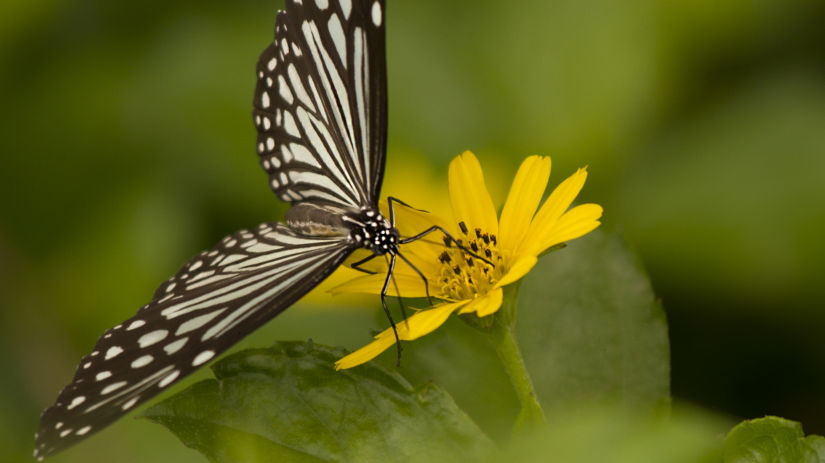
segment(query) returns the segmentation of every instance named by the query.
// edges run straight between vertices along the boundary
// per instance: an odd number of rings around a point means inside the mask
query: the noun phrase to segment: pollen
[[[462,236],[455,239],[466,251],[454,246],[448,246],[438,257],[441,267],[438,282],[441,286],[441,293],[454,300],[471,299],[483,295],[492,290],[498,280],[506,273],[503,267],[503,260],[494,235],[487,233],[480,229],[469,230],[462,221],[459,225]],[[494,263],[495,267],[484,260]],[[468,251],[476,255],[471,255]]]

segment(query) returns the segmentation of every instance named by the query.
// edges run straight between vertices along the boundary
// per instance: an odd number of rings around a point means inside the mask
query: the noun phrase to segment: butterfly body
[[[388,253],[395,254],[398,250],[400,235],[393,225],[377,210],[370,208],[365,208],[358,210],[343,208],[335,204],[315,203],[297,203],[288,210],[285,217],[286,224],[297,233],[312,236],[346,237],[349,242],[355,247],[363,247],[371,250],[374,254],[381,255]]]
[[[394,255],[398,253],[398,249],[400,242],[400,234],[390,221],[385,218],[380,212],[372,209],[366,209],[354,216],[344,216],[344,221],[352,225],[350,234],[350,238],[357,243],[373,252],[373,256],[387,254]]]

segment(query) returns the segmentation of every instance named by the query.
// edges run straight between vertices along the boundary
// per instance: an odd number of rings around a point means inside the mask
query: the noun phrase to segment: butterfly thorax
[[[350,226],[350,239],[378,255],[397,253],[399,244],[399,233],[383,215],[379,211],[371,209],[363,209],[357,214],[344,216],[343,220]]]

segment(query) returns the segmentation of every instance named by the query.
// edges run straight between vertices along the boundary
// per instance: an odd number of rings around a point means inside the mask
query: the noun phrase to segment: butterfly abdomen
[[[287,212],[285,216],[285,221],[292,230],[302,234],[316,236],[345,236],[349,235],[352,227],[347,225],[342,218],[345,214],[354,212],[340,206],[331,204],[319,203],[315,202],[311,203],[295,203]]]

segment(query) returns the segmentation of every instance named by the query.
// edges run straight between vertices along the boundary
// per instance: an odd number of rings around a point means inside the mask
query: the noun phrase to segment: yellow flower
[[[582,236],[598,227],[603,208],[596,204],[584,204],[568,209],[585,183],[587,175],[586,169],[580,169],[560,184],[538,209],[550,175],[551,161],[549,157],[530,156],[521,165],[512,184],[499,219],[493,202],[487,190],[480,164],[473,154],[467,151],[450,163],[448,182],[454,220],[451,224],[429,214],[403,207],[396,207],[397,226],[402,236],[412,236],[436,224],[448,231],[465,248],[495,265],[490,264],[468,254],[435,233],[402,247],[401,253],[417,267],[427,279],[430,295],[446,302],[427,310],[421,310],[397,325],[399,339],[409,341],[430,333],[440,326],[455,312],[485,317],[494,313],[502,306],[503,287],[517,281],[529,272],[543,252],[556,245]],[[369,361],[395,343],[393,331],[389,328],[376,336],[373,342],[335,362],[336,369],[350,368]],[[398,264],[394,273],[397,289],[404,297],[423,297],[427,295],[422,278],[408,265]],[[380,273],[358,277],[332,290],[339,292],[362,292],[379,294],[386,275]]]

